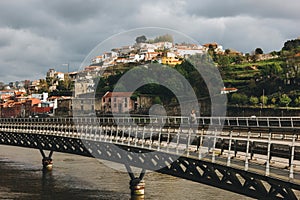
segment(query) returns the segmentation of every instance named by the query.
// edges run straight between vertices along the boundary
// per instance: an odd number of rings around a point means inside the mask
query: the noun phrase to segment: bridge
[[[131,178],[131,186],[136,188],[143,187],[141,183],[146,170],[154,171],[209,185],[258,199],[300,199],[300,144],[299,139],[300,117],[199,117],[196,124],[191,124],[188,117],[174,117],[149,116],[145,117],[102,117],[44,118],[0,118],[0,145],[10,145],[37,149],[42,153],[44,166],[52,162],[53,152],[69,153],[101,159],[124,164]],[[134,174],[131,167],[141,168],[141,172],[137,178]],[[45,151],[51,151],[47,156]]]

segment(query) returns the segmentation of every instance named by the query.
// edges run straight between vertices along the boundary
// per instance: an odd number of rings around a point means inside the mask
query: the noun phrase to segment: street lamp
[[[260,103],[260,116],[262,116],[262,109],[263,105],[264,104]]]

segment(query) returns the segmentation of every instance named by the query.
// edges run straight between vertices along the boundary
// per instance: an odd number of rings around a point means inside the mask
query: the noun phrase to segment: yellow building
[[[161,63],[164,64],[174,66],[178,64],[181,64],[182,63],[182,59],[178,58],[174,53],[169,52],[168,51],[166,55],[162,57]]]

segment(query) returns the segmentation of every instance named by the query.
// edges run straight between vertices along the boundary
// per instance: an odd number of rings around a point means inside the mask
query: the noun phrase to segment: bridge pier
[[[131,200],[144,200],[145,190],[145,181],[143,180],[146,170],[144,169],[143,168],[139,176],[140,177],[136,177],[132,171],[131,167],[129,165],[125,164],[125,166],[129,175],[131,179],[129,185],[130,183],[131,196]]]
[[[41,154],[43,158],[42,159],[43,170],[46,170],[51,171],[53,167],[53,162],[51,156],[52,158],[53,152],[54,151],[50,151],[49,155],[47,157],[45,154],[43,150],[41,149],[39,149]]]

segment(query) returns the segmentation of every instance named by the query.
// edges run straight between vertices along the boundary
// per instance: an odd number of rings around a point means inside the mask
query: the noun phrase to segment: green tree
[[[255,55],[262,54],[263,54],[263,50],[260,48],[256,48],[255,51]]]
[[[276,103],[277,99],[274,97],[271,99],[271,103],[274,105],[276,105]]]
[[[40,79],[40,84],[38,92],[41,93],[45,92],[49,92],[49,88],[47,83],[45,79]]]
[[[153,100],[153,104],[162,104],[162,102],[159,96],[156,96]]]
[[[284,48],[283,46],[282,50],[290,51],[298,48],[299,46],[300,48],[300,40],[298,39],[294,39],[296,40],[288,40],[288,41],[284,43]]]
[[[257,105],[259,103],[259,99],[257,97],[253,96],[251,96],[249,102],[253,105]]]
[[[234,104],[239,104],[244,105],[248,103],[248,99],[247,95],[238,93],[234,93],[231,97],[231,102]]]
[[[300,96],[299,96],[295,98],[294,102],[295,106],[300,106]]]
[[[146,36],[142,35],[142,36],[137,37],[135,41],[136,41],[137,45],[139,43],[145,43],[147,40]]]
[[[224,67],[229,66],[230,62],[230,61],[229,57],[225,55],[222,55],[218,57],[217,62],[221,67]]]
[[[229,49],[225,49],[225,54],[228,54],[226,55],[230,54],[231,50]]]
[[[169,42],[173,43],[173,39],[172,35],[168,34],[164,34],[166,35],[159,36],[154,39],[154,43],[159,42]]]
[[[272,69],[272,73],[276,75],[281,75],[283,71],[283,70],[280,64],[278,63],[273,63],[271,69]]]
[[[287,107],[292,100],[291,99],[287,94],[282,94],[279,99],[279,102],[281,106],[286,106]]]
[[[266,96],[261,96],[260,98],[260,102],[264,105],[266,105],[268,100],[268,97]]]
[[[5,85],[3,82],[0,82],[0,90],[3,90]]]

